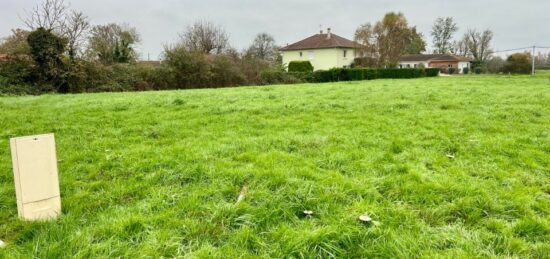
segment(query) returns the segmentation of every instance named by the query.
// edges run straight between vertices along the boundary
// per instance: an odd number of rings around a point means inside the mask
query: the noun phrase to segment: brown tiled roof
[[[470,61],[472,60],[465,57],[449,54],[417,54],[415,55],[405,55],[401,57],[400,61],[403,62],[410,62],[425,61],[425,62],[432,61],[430,62],[439,61],[454,61],[452,62],[459,61]]]
[[[329,38],[328,34],[317,34],[312,36],[305,39],[289,45],[280,49],[283,51],[288,50],[301,50],[312,49],[335,48],[356,48],[360,45],[352,41],[344,38],[333,33],[331,33]]]

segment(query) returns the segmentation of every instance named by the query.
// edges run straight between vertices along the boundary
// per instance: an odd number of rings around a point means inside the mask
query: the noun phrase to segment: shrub
[[[296,72],[273,71],[263,71],[261,74],[262,84],[288,84],[308,82],[312,81],[312,73]]]
[[[333,78],[333,72],[329,70],[320,70],[313,72],[313,76],[312,74],[313,80],[315,82],[330,82],[334,81]]]
[[[448,68],[448,73],[451,74],[455,74],[457,71],[457,69],[453,67],[449,67],[451,68]]]
[[[507,73],[520,74],[527,74],[531,73],[532,67],[532,59],[530,54],[522,53],[516,53],[511,55],[507,58],[506,63],[503,69],[503,71]]]
[[[466,75],[467,74],[469,74],[469,69],[470,68],[466,67],[462,69],[462,73]]]
[[[482,72],[482,68],[480,67],[475,67],[474,70],[475,74],[481,74]]]
[[[313,67],[309,61],[290,61],[288,67],[288,72],[313,72]]]
[[[398,79],[403,78],[419,78],[425,76],[425,72],[424,69],[410,68],[403,69],[399,69],[395,68],[396,69],[379,69],[378,72],[378,78],[394,78]]]
[[[437,77],[439,74],[440,70],[437,68],[429,68],[425,69],[426,78],[427,77]]]

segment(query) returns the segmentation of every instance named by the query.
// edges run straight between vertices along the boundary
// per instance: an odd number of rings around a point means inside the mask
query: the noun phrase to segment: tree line
[[[0,63],[0,91],[9,93],[76,92],[149,90],[233,86],[266,83],[262,76],[266,72],[284,72],[285,68],[274,37],[266,33],[259,33],[246,49],[239,51],[231,46],[229,36],[223,27],[206,20],[198,20],[179,33],[178,41],[164,46],[160,65],[149,62],[139,62],[138,47],[142,39],[137,29],[128,24],[107,23],[94,25],[85,13],[73,9],[63,0],[45,0],[34,8],[22,19],[26,28],[18,28],[0,42],[0,53],[5,55]],[[396,68],[402,55],[424,53],[428,50],[425,36],[409,23],[402,13],[389,12],[378,22],[361,24],[356,30],[354,40],[360,44],[363,58],[356,59],[353,66],[376,68]],[[451,17],[437,18],[430,33],[434,53],[448,53],[469,57],[475,60],[475,64],[491,72],[501,72],[511,60],[505,61],[492,56],[491,42],[494,34],[489,30],[468,29],[462,37],[454,37],[459,28]],[[524,57],[516,57],[512,60],[521,60],[524,64]]]

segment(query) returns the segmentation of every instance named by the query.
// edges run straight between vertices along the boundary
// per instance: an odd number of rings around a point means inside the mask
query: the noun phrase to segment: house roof
[[[464,57],[451,54],[416,54],[414,55],[405,55],[400,58],[401,63],[402,62],[422,62],[420,61],[429,62],[443,62],[448,61],[455,62],[462,61],[466,62],[471,61],[471,59]]]
[[[280,49],[281,51],[294,50],[318,49],[331,48],[356,48],[360,46],[360,45],[352,41],[337,35],[333,33],[322,33],[311,36],[305,39],[289,45]]]

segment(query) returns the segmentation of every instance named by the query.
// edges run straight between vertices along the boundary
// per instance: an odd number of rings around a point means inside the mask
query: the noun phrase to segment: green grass
[[[308,257],[385,257],[389,258],[412,257],[487,257],[548,258],[550,254],[550,82],[545,75],[533,78],[526,76],[473,76],[403,80],[381,80],[356,82],[137,93],[112,93],[0,98],[0,238],[9,245],[0,250],[0,257],[42,258],[155,257]],[[32,223],[18,221],[8,141],[10,137],[49,132],[56,133],[63,215],[57,221]],[[377,226],[362,225],[357,219],[364,212],[381,223]],[[243,201],[235,205],[242,186],[248,186],[248,193]],[[315,212],[312,218],[302,217],[302,211],[307,209]]]

